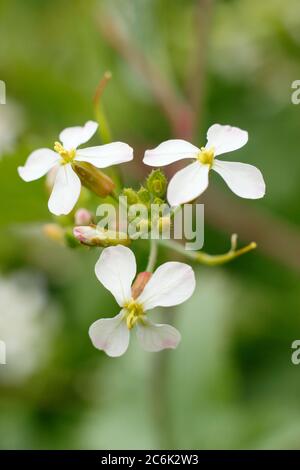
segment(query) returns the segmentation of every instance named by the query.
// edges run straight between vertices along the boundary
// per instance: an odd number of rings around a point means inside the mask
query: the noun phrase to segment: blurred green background
[[[0,107],[0,338],[7,342],[9,364],[0,367],[0,446],[4,449],[87,449],[183,448],[187,449],[300,448],[300,367],[291,363],[292,341],[300,337],[300,221],[299,200],[300,152],[299,147],[300,107],[291,103],[291,83],[300,77],[300,5],[298,0],[283,2],[279,0],[118,0],[114,1],[84,0],[3,0],[0,5],[0,77],[7,85],[7,104]],[[88,327],[96,319],[117,314],[114,298],[96,280],[93,270],[100,251],[83,249],[71,250],[45,238],[41,232],[41,224],[52,220],[47,208],[47,198],[43,179],[26,185],[18,176],[16,169],[34,148],[52,147],[61,129],[94,119],[92,101],[98,83],[105,70],[112,70],[113,78],[105,91],[103,101],[114,139],[125,141],[136,149],[134,162],[122,166],[125,184],[138,185],[147,170],[141,164],[143,152],[175,134],[162,108],[142,73],[134,64],[143,57],[153,65],[158,93],[170,85],[179,101],[190,99],[193,107],[199,104],[193,142],[204,145],[206,128],[215,122],[236,125],[249,131],[249,144],[232,157],[258,166],[263,172],[267,185],[267,196],[261,201],[239,201],[215,175],[205,197],[206,210],[205,251],[216,253],[226,251],[231,233],[237,231],[245,243],[256,239],[259,249],[225,266],[212,268],[197,265],[197,290],[192,298],[178,309],[165,309],[162,313],[165,323],[175,321],[184,338],[176,351],[153,354],[144,353],[133,340],[126,355],[112,360],[92,347],[88,335]],[[136,246],[140,267],[145,270],[147,242],[138,242]],[[160,250],[160,261],[175,259],[175,253]]]

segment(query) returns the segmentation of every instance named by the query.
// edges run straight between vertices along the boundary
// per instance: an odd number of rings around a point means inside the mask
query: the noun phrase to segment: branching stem
[[[161,239],[157,241],[159,244],[171,249],[192,260],[201,264],[211,266],[215,266],[224,264],[242,255],[255,249],[257,245],[254,241],[238,250],[236,246],[237,240],[237,235],[233,233],[231,240],[231,246],[230,250],[226,253],[218,255],[213,255],[200,251],[194,251],[186,250],[182,244],[172,240]]]

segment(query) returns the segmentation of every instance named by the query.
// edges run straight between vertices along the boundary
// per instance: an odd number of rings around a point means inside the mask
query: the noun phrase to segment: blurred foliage
[[[34,272],[44,279],[47,295],[59,308],[55,315],[57,324],[49,349],[48,360],[19,383],[2,381],[4,367],[0,366],[0,444],[1,448],[214,448],[300,448],[300,376],[298,368],[291,363],[291,342],[300,336],[299,275],[254,252],[222,268],[197,268],[198,286],[195,296],[181,308],[164,312],[164,319],[175,317],[183,337],[181,347],[168,355],[170,369],[159,385],[166,387],[167,423],[159,424],[155,418],[162,398],[153,385],[153,367],[159,356],[143,353],[134,342],[124,357],[113,361],[92,347],[87,333],[89,325],[99,317],[118,313],[113,298],[98,282],[93,273],[98,250],[72,250],[57,246],[42,237],[40,223],[51,219],[47,209],[47,198],[43,180],[27,184],[19,179],[16,170],[32,149],[52,146],[60,130],[71,125],[82,124],[93,116],[92,98],[100,78],[108,68],[114,76],[105,92],[104,104],[115,139],[127,142],[137,149],[136,158],[140,162],[144,149],[170,137],[169,125],[153,100],[144,82],[105,41],[100,32],[99,18],[109,10],[121,27],[129,31],[134,40],[182,91],[188,79],[191,54],[196,36],[193,21],[197,0],[118,0],[114,2],[95,0],[26,0],[7,0],[0,3],[0,78],[6,82],[8,104],[13,101],[22,111],[24,130],[12,149],[0,159],[0,265],[2,273],[8,276],[17,271]],[[267,195],[264,200],[243,202],[252,208],[264,207],[300,227],[299,194],[300,159],[299,154],[300,107],[291,104],[291,83],[300,77],[300,5],[298,0],[283,2],[279,0],[216,0],[214,4],[207,48],[206,94],[203,112],[204,120],[198,134],[199,144],[203,143],[205,129],[214,122],[229,123],[247,129],[250,135],[249,144],[240,151],[240,158],[261,168],[267,183]],[[222,253],[230,234],[219,233],[207,225],[205,250]],[[142,170],[134,161],[123,168],[124,184],[137,188]],[[145,269],[148,244],[139,241],[136,245],[141,269]],[[171,259],[175,254],[163,252],[160,260]],[[14,319],[13,305],[6,305]],[[220,184],[216,176],[211,184]]]

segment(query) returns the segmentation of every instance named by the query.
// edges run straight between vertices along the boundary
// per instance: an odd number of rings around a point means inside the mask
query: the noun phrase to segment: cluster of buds
[[[170,227],[171,223],[171,219],[169,207],[166,203],[165,198],[167,186],[167,178],[161,170],[157,169],[158,170],[153,170],[147,178],[144,185],[141,185],[139,190],[136,191],[131,188],[124,188],[122,194],[126,198],[129,209],[128,212],[128,218],[129,222],[134,219],[136,215],[133,209],[142,206],[146,208],[149,215],[148,209],[150,209],[151,205],[155,205],[159,206],[160,213],[155,220],[151,220],[149,216],[147,218],[141,217],[137,225],[138,232],[136,238],[154,229],[158,228],[159,234]],[[166,214],[166,206],[168,209],[168,214]]]

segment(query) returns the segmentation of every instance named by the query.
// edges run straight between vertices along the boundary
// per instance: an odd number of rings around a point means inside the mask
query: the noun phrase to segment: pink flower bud
[[[92,222],[92,215],[88,210],[84,208],[81,208],[77,210],[74,217],[75,223],[75,225],[81,225],[85,226],[91,224]]]
[[[89,225],[87,226],[78,226],[73,229],[73,234],[76,239],[81,243],[88,246],[100,246],[104,247],[116,245],[120,244],[127,246],[130,244],[130,240],[128,236],[124,233],[106,230],[97,228],[95,225]]]
[[[152,275],[152,273],[150,272],[142,272],[137,275],[137,276],[131,288],[131,291],[133,299],[135,299],[141,294]]]

